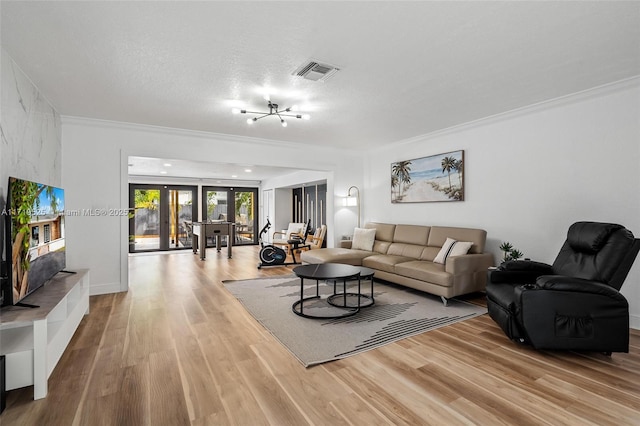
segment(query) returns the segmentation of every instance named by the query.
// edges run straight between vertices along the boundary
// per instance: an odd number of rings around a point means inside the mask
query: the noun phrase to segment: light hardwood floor
[[[230,260],[210,249],[204,262],[189,252],[130,256],[130,291],[123,293],[91,297],[91,314],[85,318],[50,379],[47,399],[32,401],[32,387],[9,392],[6,411],[0,416],[0,425],[348,425],[453,425],[460,424],[561,425],[640,425],[640,333],[632,330],[630,354],[603,355],[536,351],[509,341],[487,315],[412,337],[356,356],[306,369],[256,321],[222,285],[222,280],[291,274],[291,266],[257,270],[257,246],[234,248],[234,258]],[[482,304],[485,298],[480,294],[471,300]]]

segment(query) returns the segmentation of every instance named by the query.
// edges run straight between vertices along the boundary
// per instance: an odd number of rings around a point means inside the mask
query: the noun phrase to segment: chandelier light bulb
[[[233,114],[238,114],[240,113],[240,109],[238,108],[232,108],[232,110],[231,110]]]
[[[303,114],[302,117],[302,119],[306,120],[310,120],[310,118],[311,118],[309,114]]]
[[[247,123],[249,124],[253,124],[255,120],[256,121],[258,121],[254,118],[249,118],[248,120],[247,118]]]
[[[287,122],[283,119],[281,119],[281,123],[283,127],[287,127]]]

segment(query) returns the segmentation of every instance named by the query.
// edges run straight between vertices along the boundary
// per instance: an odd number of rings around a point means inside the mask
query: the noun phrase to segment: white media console
[[[0,308],[0,355],[6,355],[6,390],[14,389],[34,385],[34,399],[44,398],[47,393],[47,381],[67,346],[84,315],[89,313],[89,270],[79,270],[74,274],[60,272],[44,286],[26,298],[21,302],[39,306],[35,308],[12,306]]]

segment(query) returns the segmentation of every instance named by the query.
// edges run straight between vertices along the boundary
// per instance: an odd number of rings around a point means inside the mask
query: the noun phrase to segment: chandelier
[[[249,111],[244,109],[234,108],[232,109],[232,113],[237,114],[255,114],[255,117],[246,119],[248,124],[252,124],[258,120],[270,116],[274,116],[281,121],[280,122],[283,127],[287,127],[287,121],[282,117],[292,117],[298,119],[310,120],[310,115],[306,114],[298,114],[292,113],[298,108],[294,106],[281,110],[279,110],[279,106],[267,99],[267,105],[269,109],[269,112],[265,112]]]

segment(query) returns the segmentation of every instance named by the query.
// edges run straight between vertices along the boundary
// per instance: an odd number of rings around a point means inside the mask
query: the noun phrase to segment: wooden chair
[[[306,250],[310,250],[322,248],[326,234],[327,228],[324,224],[317,228],[314,234],[307,237],[306,244],[299,248]]]
[[[274,245],[280,246],[286,250],[287,250],[289,245],[288,241],[292,239],[294,235],[305,235],[307,223],[289,223],[288,229],[284,232],[277,231],[273,233],[272,242],[273,246]]]

